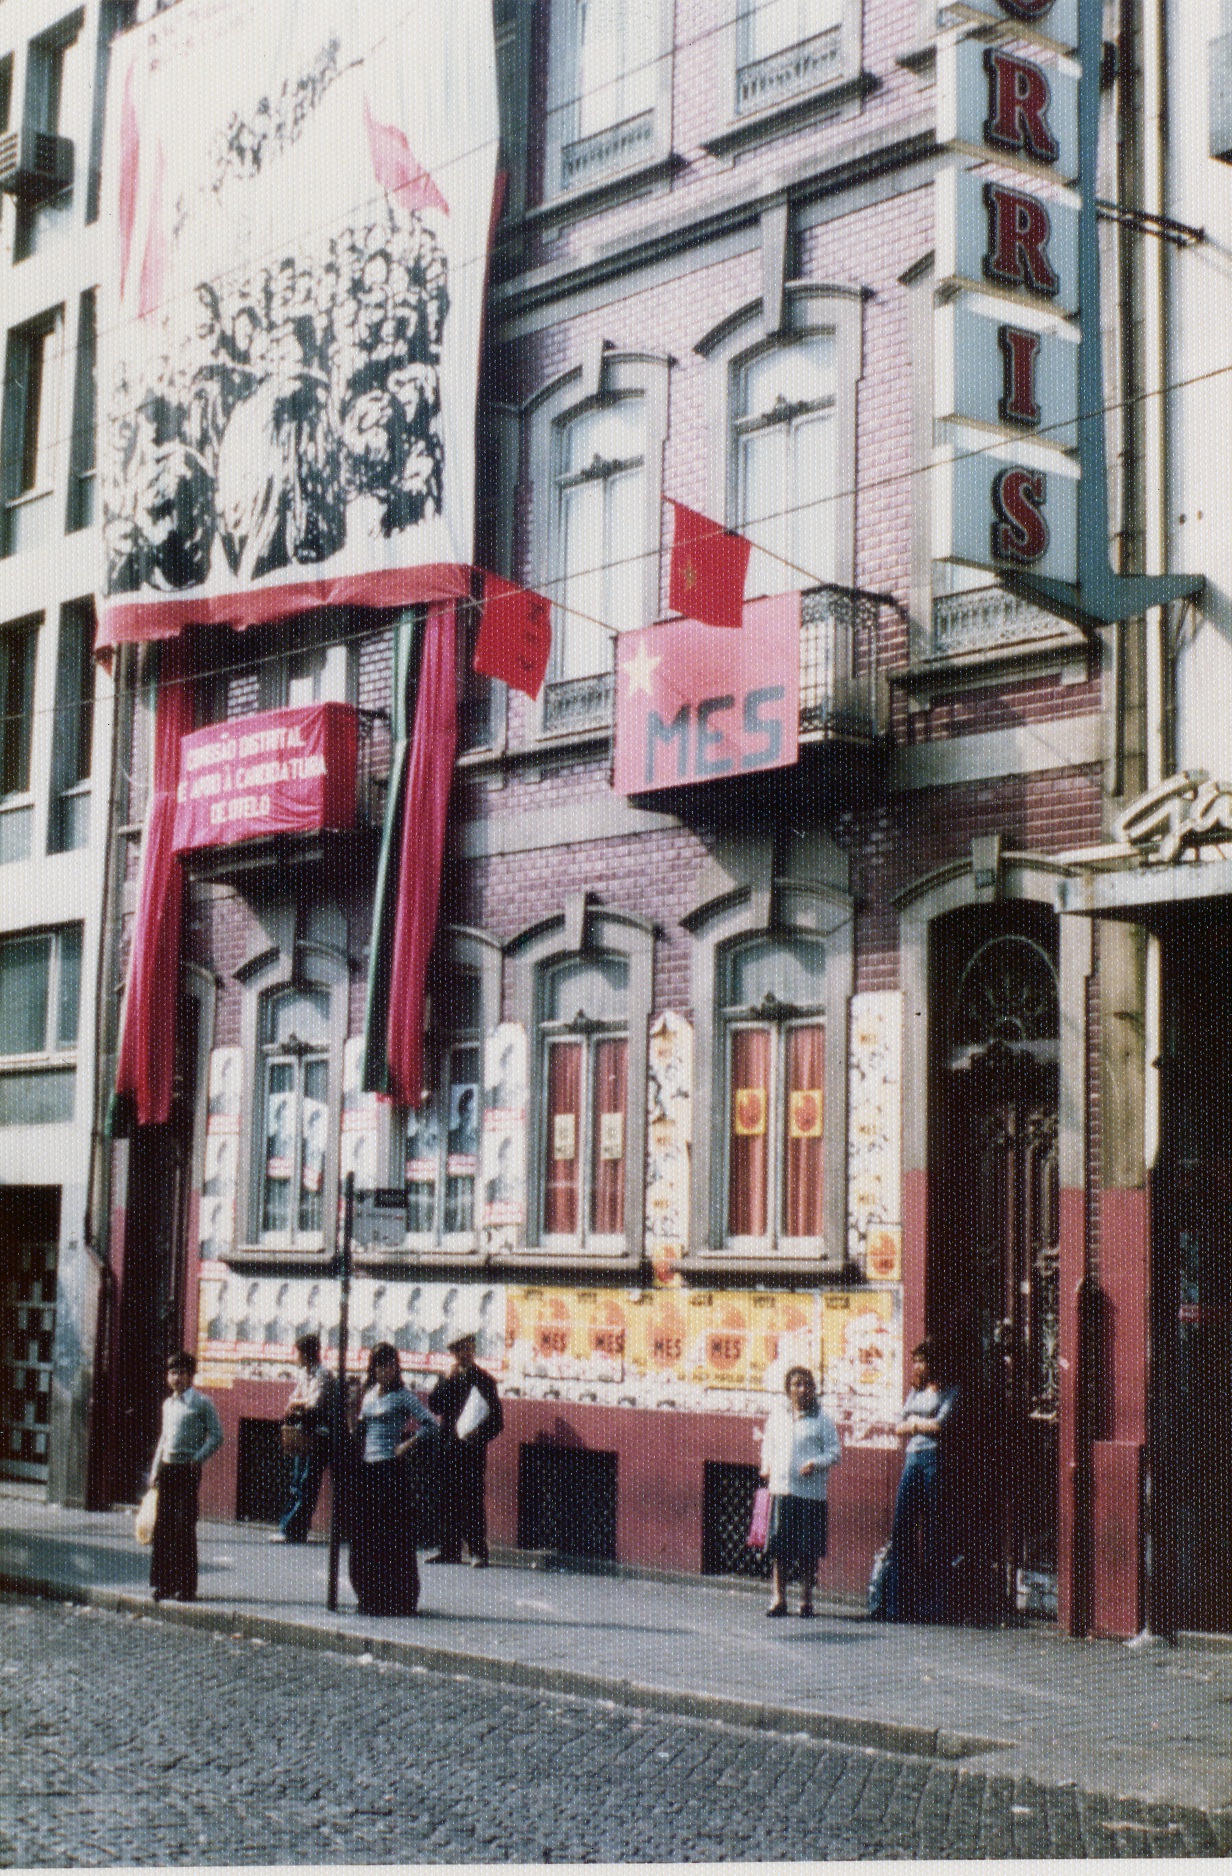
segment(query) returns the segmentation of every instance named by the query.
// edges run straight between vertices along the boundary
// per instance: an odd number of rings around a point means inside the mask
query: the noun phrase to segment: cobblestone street
[[[0,1603],[0,1860],[6,1865],[198,1864],[759,1860],[853,1857],[1046,1857],[1229,1854],[1232,1828],[1178,1808],[1096,1798],[933,1762],[681,1718],[307,1648],[255,1643],[81,1607],[16,1601]]]

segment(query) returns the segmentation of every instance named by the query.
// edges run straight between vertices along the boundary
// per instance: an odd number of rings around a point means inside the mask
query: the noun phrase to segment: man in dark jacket
[[[487,1444],[502,1431],[503,1416],[495,1382],[487,1372],[475,1365],[476,1335],[472,1329],[458,1329],[450,1338],[449,1351],[453,1359],[452,1371],[435,1384],[426,1403],[441,1424],[441,1439],[439,1455],[440,1509],[439,1551],[426,1560],[431,1563],[460,1563],[463,1542],[470,1551],[472,1568],[489,1566],[485,1508],[485,1469]]]

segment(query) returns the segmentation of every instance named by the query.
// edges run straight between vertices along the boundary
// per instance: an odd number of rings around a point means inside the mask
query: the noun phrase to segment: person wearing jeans
[[[284,1418],[285,1423],[301,1428],[307,1443],[304,1451],[291,1455],[287,1505],[271,1542],[306,1543],[330,1452],[333,1429],[335,1381],[332,1373],[320,1364],[320,1338],[314,1331],[298,1336],[294,1345],[303,1372],[290,1398]]]
[[[885,1585],[885,1617],[892,1621],[937,1621],[945,1615],[940,1578],[940,1508],[942,1484],[942,1435],[957,1400],[957,1387],[944,1387],[938,1379],[935,1344],[927,1337],[912,1352],[913,1384],[900,1412],[896,1433],[906,1441],[905,1461],[895,1505]]]

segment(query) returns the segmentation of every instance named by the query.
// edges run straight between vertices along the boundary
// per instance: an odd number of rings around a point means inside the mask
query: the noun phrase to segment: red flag
[[[116,1093],[133,1095],[139,1124],[168,1122],[174,1094],[176,1022],[183,895],[183,865],[172,850],[181,739],[193,725],[191,669],[182,639],[163,647],[156,706],[153,788],[141,866],[138,907],[131,945],[116,1082]]]
[[[423,1023],[428,963],[436,930],[450,788],[456,749],[457,707],[455,602],[439,601],[429,605],[417,697],[404,805],[398,896],[395,910],[386,1047],[392,1091],[407,1107],[419,1106],[422,1094]]]
[[[705,516],[668,497],[676,513],[670,575],[669,602],[672,608],[688,617],[709,625],[727,628],[739,628],[743,621],[743,595],[752,543],[729,532]]]
[[[396,126],[384,124],[372,116],[368,102],[365,97],[364,114],[374,172],[378,183],[389,192],[400,197],[409,211],[432,207],[449,214],[448,204],[432,177],[413,155],[406,137]]]
[[[476,673],[493,676],[536,700],[542,687],[551,648],[550,602],[538,593],[524,589],[488,572],[484,574],[484,612],[472,661]]]

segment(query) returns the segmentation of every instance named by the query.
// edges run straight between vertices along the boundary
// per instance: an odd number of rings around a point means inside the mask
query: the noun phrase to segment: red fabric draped
[[[548,1049],[547,1133],[544,1226],[546,1235],[576,1236],[579,1222],[578,1208],[582,1110],[581,1070],[583,1052],[581,1042],[553,1042]]]
[[[595,1106],[592,1216],[592,1228],[597,1235],[621,1235],[624,1229],[626,1084],[627,1080],[627,1042],[623,1037],[598,1041],[595,1054]]]
[[[770,1065],[770,1033],[768,1029],[737,1029],[731,1036],[730,1150],[728,1229],[732,1236],[764,1237],[768,1229]]]
[[[457,683],[455,603],[450,599],[429,605],[422,657],[403,814],[398,893],[394,917],[387,1046],[391,1091],[409,1108],[419,1107],[422,1093],[423,1020],[427,967],[436,929],[449,795],[456,749],[457,723]]]
[[[824,1031],[820,1025],[794,1026],[788,1034],[787,1086],[788,1099],[783,1230],[787,1237],[815,1237],[821,1235],[824,1155],[823,1123],[824,1075]]]
[[[193,728],[193,692],[188,659],[182,641],[162,650],[156,710],[153,789],[145,839],[137,916],[132,941],[116,1085],[117,1094],[133,1096],[139,1124],[166,1123],[170,1117],[174,1087],[176,1018],[183,891],[182,866],[172,849],[181,737]]]

